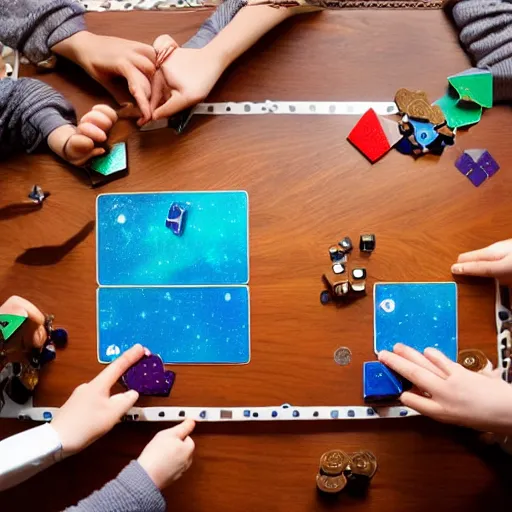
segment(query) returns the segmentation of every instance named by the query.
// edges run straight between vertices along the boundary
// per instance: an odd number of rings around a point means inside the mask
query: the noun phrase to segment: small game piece
[[[145,356],[129,369],[122,377],[123,384],[129,389],[135,389],[140,395],[163,396],[169,396],[170,392],[175,381],[175,373],[171,371],[166,371],[161,357],[152,353],[150,356]]]
[[[42,204],[45,199],[48,196],[43,191],[41,187],[37,185],[34,185],[31,191],[28,196],[34,203],[38,204]]]
[[[425,149],[437,139],[438,135],[433,124],[428,122],[423,121],[419,121],[411,119],[409,122],[413,129],[414,137],[417,143],[424,149]]]
[[[345,272],[345,266],[342,264],[337,262],[332,265],[332,269],[335,274],[341,274]]]
[[[66,330],[62,328],[58,328],[56,329],[52,329],[52,331],[50,335],[50,339],[60,350],[60,348],[64,348],[67,344],[68,339],[68,335]]]
[[[4,314],[0,314],[0,341],[7,341],[23,324],[27,320],[27,316]]]
[[[467,349],[459,352],[458,356],[457,361],[461,366],[474,372],[479,372],[487,368],[487,369],[492,370],[492,364],[483,352],[477,349]]]
[[[335,494],[341,491],[346,487],[347,481],[346,477],[342,474],[337,476],[329,476],[318,473],[316,477],[316,484],[319,491],[330,494]]]
[[[331,246],[329,249],[329,253],[331,261],[334,263],[344,263],[345,258],[345,254],[343,250],[338,246]]]
[[[360,294],[365,294],[366,292],[366,283],[363,279],[362,281],[358,281],[354,282],[351,283],[351,288],[353,292]]]
[[[376,246],[376,238],[374,234],[364,234],[360,236],[360,251],[370,253],[374,251]]]
[[[402,137],[399,130],[398,123],[377,115],[373,109],[369,109],[359,120],[350,133],[347,138],[351,143],[373,163],[389,151],[393,146],[399,142]]]
[[[493,106],[493,77],[490,71],[476,68],[471,68],[455,75],[448,77],[448,81],[452,87],[456,90],[462,100],[475,103],[481,107],[490,108]]]
[[[452,129],[460,127],[464,127],[476,124],[480,121],[482,114],[482,107],[474,103],[471,103],[460,101],[458,97],[453,95],[450,91],[434,103],[441,108],[446,118],[447,124]]]
[[[339,245],[345,253],[349,253],[352,251],[353,247],[352,241],[351,240],[349,236],[345,237],[339,242]]]
[[[397,91],[395,97],[395,101],[400,112],[407,115],[409,117],[421,121],[429,122],[435,125],[440,125],[445,122],[445,118],[441,109],[434,105],[430,105],[426,93],[423,91],[412,91],[402,88]]]
[[[349,463],[351,475],[361,476],[370,479],[374,476],[377,470],[377,460],[375,456],[372,452],[368,451],[360,451],[362,452],[357,452],[351,455]]]
[[[320,295],[320,300],[321,304],[325,305],[331,302],[331,297],[330,293],[326,290],[323,290]]]
[[[56,347],[54,343],[50,341],[45,344],[41,352],[38,357],[39,364],[41,367],[48,363],[52,361],[56,358]]]
[[[499,165],[486,149],[473,149],[471,150],[465,150],[455,163],[456,168],[470,180],[474,185],[478,187],[487,179],[493,176],[499,169]]]
[[[333,283],[332,287],[333,293],[335,296],[341,298],[341,297],[345,297],[349,294],[351,290],[351,286],[348,280],[342,280],[344,281],[340,281]]]
[[[366,270],[365,268],[353,268],[352,271],[352,278],[356,280],[360,280],[365,279],[367,275]]]
[[[181,236],[185,228],[185,222],[186,218],[187,210],[177,203],[173,202],[170,207],[166,221],[166,227],[171,229],[173,233],[177,236]]]
[[[195,108],[193,107],[184,110],[176,114],[169,119],[168,124],[169,127],[172,128],[179,134],[183,133],[183,132],[190,121],[194,113]]]
[[[91,169],[105,176],[107,176],[126,170],[127,166],[126,143],[118,143],[113,145],[107,154],[96,157],[92,159],[89,165]]]
[[[364,390],[363,394],[365,402],[390,401],[396,400],[403,393],[403,385],[401,381],[392,371],[379,361],[363,362],[363,384]]]
[[[343,451],[338,449],[334,449],[324,453],[320,459],[320,472],[325,475],[332,476],[340,475],[347,467],[350,461],[350,457]]]
[[[334,360],[338,365],[343,366],[350,364],[352,355],[350,349],[346,347],[339,347],[334,353]]]

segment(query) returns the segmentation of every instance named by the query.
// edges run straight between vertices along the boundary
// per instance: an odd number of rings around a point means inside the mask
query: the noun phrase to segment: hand
[[[452,273],[486,277],[493,277],[498,279],[504,284],[512,287],[512,239],[501,241],[479,250],[465,253],[459,255],[457,263],[452,266]]]
[[[184,420],[182,423],[172,428],[161,431],[155,435],[155,436],[145,448],[137,460],[158,488],[162,490],[170,484],[180,478],[188,469],[192,463],[192,457],[195,446],[193,441],[189,436],[196,426],[194,420]]]
[[[96,105],[86,114],[82,117],[77,127],[70,125],[64,125],[54,130],[48,137],[48,146],[59,156],[74,165],[79,166],[84,164],[90,159],[105,153],[105,149],[101,147],[97,147],[96,144],[105,142],[109,131],[117,120],[117,114],[111,107],[104,105]]]
[[[124,414],[134,405],[138,398],[138,392],[131,390],[110,396],[111,388],[129,368],[149,352],[141,346],[137,344],[122,354],[89,383],[78,386],[67,401],[57,413],[51,424],[57,433],[61,442],[64,457],[77,453],[111,430]]]
[[[208,47],[200,49],[175,48],[167,59],[162,63],[161,67],[155,74],[152,81],[151,106],[153,113],[153,120],[169,117],[181,111],[202,101],[209,93],[224,70],[222,62],[208,51]]]
[[[147,123],[151,118],[149,101],[151,93],[151,79],[155,71],[155,50],[149,45],[121,38],[96,35],[86,31],[82,31],[75,34],[54,46],[53,51],[73,61],[83,68],[89,75],[103,85],[121,105],[131,101],[131,96],[134,97],[142,114],[139,124]],[[118,77],[123,77],[127,80],[128,88],[115,82]]]
[[[473,372],[450,360],[439,351],[428,347],[423,355],[411,348],[398,343],[394,348],[394,352],[382,351],[377,355],[379,360],[414,384],[420,392],[404,392],[400,397],[401,402],[406,406],[439,421],[497,433],[512,433],[512,386],[499,378],[497,372],[492,375]]]

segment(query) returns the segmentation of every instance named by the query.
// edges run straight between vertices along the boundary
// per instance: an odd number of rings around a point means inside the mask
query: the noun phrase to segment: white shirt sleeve
[[[0,491],[7,489],[24,481],[62,459],[62,446],[57,433],[50,424],[45,424],[10,437],[0,442]]]

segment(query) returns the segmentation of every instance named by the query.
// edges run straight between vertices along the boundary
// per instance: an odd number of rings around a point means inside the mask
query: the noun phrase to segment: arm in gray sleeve
[[[100,490],[95,492],[80,502],[75,506],[67,508],[65,512],[166,512],[166,504],[163,496],[145,471],[135,459],[113,480],[108,483]]]
[[[247,5],[247,0],[225,0],[215,11],[202,25],[193,37],[182,46],[186,48],[203,48],[207,44],[230,22],[240,9]]]
[[[76,117],[73,107],[64,99],[62,95],[41,81],[29,78],[24,78],[17,80],[6,79],[0,80],[0,156],[6,156],[17,150],[34,151],[48,136],[55,129],[66,124],[76,123]]]
[[[512,3],[498,0],[463,0],[454,5],[452,13],[454,21],[460,30],[460,40],[479,68],[487,69],[493,74],[494,82],[494,101],[512,100]]]
[[[85,23],[83,18],[84,8],[73,0],[0,0],[0,42],[20,51],[33,63],[41,62],[50,56],[52,46],[80,31],[85,30]]]

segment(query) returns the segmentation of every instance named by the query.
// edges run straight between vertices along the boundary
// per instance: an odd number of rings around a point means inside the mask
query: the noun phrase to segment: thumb
[[[177,437],[182,440],[184,440],[191,434],[195,427],[195,422],[190,419],[186,419],[181,423],[174,427],[169,430]]]
[[[497,278],[502,277],[512,271],[509,267],[508,262],[504,260],[498,260],[496,261],[474,261],[454,264],[451,269],[453,274],[459,274],[476,276],[487,277],[493,277]]]
[[[116,416],[121,416],[127,413],[130,408],[134,406],[139,397],[139,393],[134,390],[130,390],[123,393],[119,393],[112,396],[109,399],[111,406],[116,414]]]
[[[170,117],[175,114],[181,111],[190,106],[190,101],[185,97],[177,91],[173,91],[170,99],[164,104],[158,108],[153,112],[153,120],[158,120],[165,117]]]

